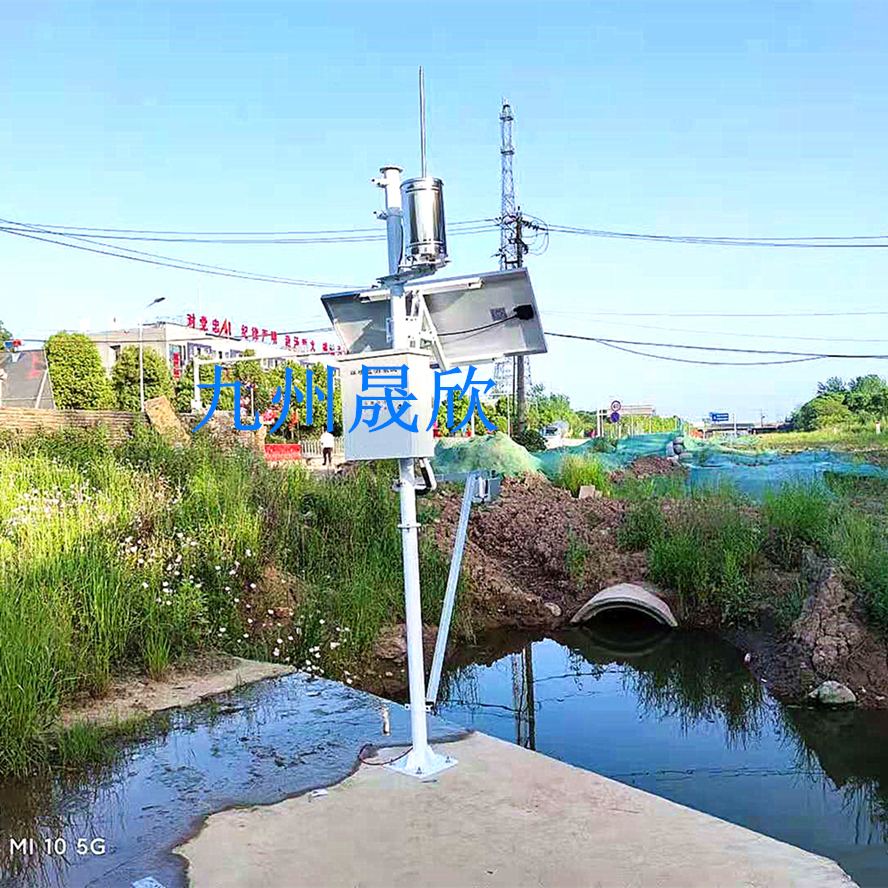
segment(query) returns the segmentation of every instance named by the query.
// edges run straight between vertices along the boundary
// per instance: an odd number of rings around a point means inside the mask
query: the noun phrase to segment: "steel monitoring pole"
[[[428,745],[419,566],[418,533],[419,524],[416,519],[416,479],[413,458],[399,458],[399,485],[402,549],[406,621],[408,673],[412,748],[408,754],[394,765],[395,769],[414,776],[428,776],[455,763],[452,759],[436,754]],[[389,275],[393,278],[398,275],[403,245],[402,212],[400,185],[401,167],[387,166],[380,169],[383,178],[376,183],[385,190]],[[403,281],[393,280],[388,285],[391,296],[392,350],[408,349],[409,341]]]

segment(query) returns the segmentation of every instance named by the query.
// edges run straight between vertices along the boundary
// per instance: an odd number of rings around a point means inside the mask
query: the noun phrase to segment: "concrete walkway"
[[[458,766],[439,775],[437,780],[425,784],[382,768],[365,765],[322,797],[301,796],[269,807],[230,810],[210,817],[202,831],[177,851],[188,859],[191,884],[197,888],[456,888],[573,888],[830,888],[855,884],[834,862],[622,784],[482,734],[472,734],[468,739],[447,745],[447,752],[460,760]],[[385,759],[399,753],[388,749],[380,754]]]

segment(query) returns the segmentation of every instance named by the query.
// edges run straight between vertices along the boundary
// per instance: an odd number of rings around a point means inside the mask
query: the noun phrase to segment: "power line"
[[[104,241],[121,241],[239,245],[307,245],[364,243],[386,241],[386,234],[327,237],[277,238],[231,238],[169,237],[79,233],[75,235],[64,231],[49,228],[43,229],[28,225],[24,230],[41,232],[58,237],[76,237],[82,240],[92,241],[100,237]],[[461,236],[494,231],[498,230],[498,226],[490,225],[449,231],[452,236]]]
[[[385,235],[375,227],[307,230],[249,231],[196,231],[77,226],[53,224],[38,224],[6,220],[7,224],[51,230],[60,235],[64,231],[73,231],[88,237],[99,236],[107,239],[166,240],[173,242],[217,242],[201,238],[236,237],[250,238],[248,241],[230,241],[230,243],[252,243],[257,238],[274,238],[268,243],[306,243],[355,242],[384,239]],[[552,224],[545,227],[550,231],[581,236],[724,246],[757,246],[815,248],[888,248],[888,235],[761,237],[666,235]],[[450,229],[465,227],[464,233],[480,233],[500,228],[500,220],[491,217],[450,222]],[[472,231],[470,226],[482,226]]]
[[[598,323],[613,326],[620,326],[638,329],[647,329],[671,332],[678,332],[704,335],[738,337],[744,338],[817,341],[835,342],[886,343],[887,339],[862,338],[822,337],[756,333],[745,333],[729,331],[696,330],[692,329],[665,327],[656,325],[638,324],[596,319]],[[575,317],[579,315],[590,318],[590,314],[577,312],[548,310],[544,314],[568,317]]]
[[[601,238],[614,238],[657,242],[723,246],[757,246],[787,248],[808,248],[819,249],[842,248],[854,249],[871,248],[888,248],[888,235],[860,236],[780,238],[750,238],[664,235],[585,228],[552,224],[548,230],[561,233]],[[887,241],[883,243],[862,243],[858,241]],[[836,241],[853,241],[849,243],[836,243]]]
[[[824,358],[835,359],[888,359],[888,354],[857,354],[815,353],[779,350],[745,349],[723,346],[706,346],[686,344],[625,340],[607,338],[584,336],[578,334],[556,333],[549,332],[545,335],[563,338],[598,342],[602,344],[612,344],[685,349],[699,351],[727,352],[745,354],[776,355],[799,357],[818,359]]]
[[[575,314],[586,314],[592,317],[705,317],[730,318],[752,318],[775,317],[801,318],[818,317],[838,317],[888,315],[888,310],[857,310],[855,311],[829,312],[780,312],[746,313],[694,312],[691,313],[671,312],[575,312]]]
[[[365,240],[384,240],[386,236],[378,227],[365,228],[277,231],[191,231],[108,228],[30,223],[11,220],[0,220],[10,225],[43,230],[61,237],[63,231],[69,231],[87,237],[101,237],[105,239],[142,240],[169,240],[173,242],[192,242],[198,237],[243,237],[251,239],[244,241],[220,241],[224,243],[262,243],[267,241],[255,241],[251,238],[264,237],[276,238],[306,237],[312,240],[274,240],[266,242],[274,243],[307,242],[335,242],[340,240],[346,242]],[[499,229],[494,218],[457,221],[449,223],[450,228],[460,228],[459,234],[466,226],[481,226],[478,231]],[[171,238],[137,237],[119,237],[119,235],[163,235],[176,236]],[[343,237],[320,238],[323,234]],[[475,233],[471,228],[467,228],[466,233]],[[218,242],[212,240],[206,241],[197,240],[196,242]],[[99,234],[85,234],[91,232]]]
[[[659,355],[628,348],[611,343],[597,340],[592,340],[608,347],[633,354],[663,360],[688,364],[715,366],[739,366],[743,367],[754,366],[762,366],[800,363],[824,359],[821,356],[772,361],[733,362],[729,361],[710,361],[687,359],[670,356]]]
[[[291,286],[350,289],[353,285],[295,279],[262,274],[200,263],[139,251],[98,242],[98,246],[106,246],[108,250],[97,249],[93,246],[85,246],[58,240],[0,226],[0,232],[54,244],[74,249],[148,264],[246,280],[274,283]],[[70,239],[84,240],[77,235],[64,235]],[[139,255],[125,255],[130,253]]]

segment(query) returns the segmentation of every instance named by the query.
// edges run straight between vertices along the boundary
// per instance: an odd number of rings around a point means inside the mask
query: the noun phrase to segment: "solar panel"
[[[432,350],[441,369],[489,362],[501,357],[540,354],[548,351],[528,271],[525,267],[507,270],[442,279],[430,278],[413,280],[404,285],[405,295],[411,299],[411,310],[423,324],[424,333],[420,337]],[[390,292],[385,288],[324,295],[322,302],[347,352],[351,354],[384,350],[391,347],[388,332],[390,321]]]

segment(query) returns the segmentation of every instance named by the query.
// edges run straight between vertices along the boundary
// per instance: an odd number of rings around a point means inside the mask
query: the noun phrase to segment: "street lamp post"
[[[139,372],[140,394],[140,411],[144,413],[144,404],[145,400],[144,385],[143,348],[143,329],[144,311],[158,303],[164,301],[165,297],[158,297],[146,305],[139,319]]]

